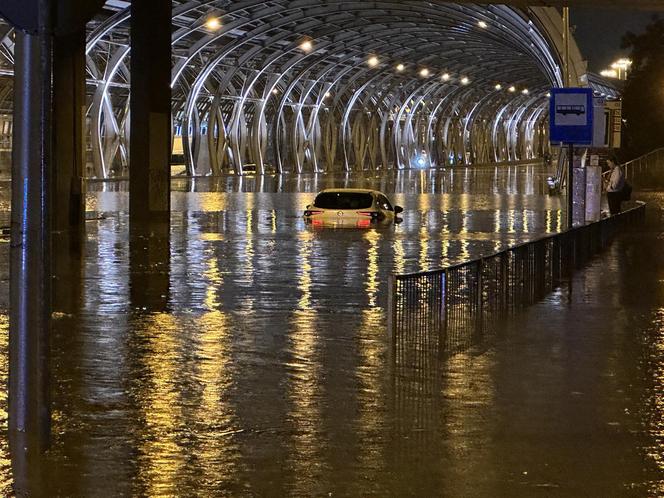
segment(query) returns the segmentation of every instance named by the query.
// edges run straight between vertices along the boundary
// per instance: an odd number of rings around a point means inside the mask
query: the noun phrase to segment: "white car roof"
[[[342,188],[341,188],[334,188],[330,189],[325,189],[318,193],[371,193],[385,195],[380,192],[375,190],[367,189]]]

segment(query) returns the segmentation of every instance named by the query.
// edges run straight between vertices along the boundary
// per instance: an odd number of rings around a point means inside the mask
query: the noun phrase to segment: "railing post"
[[[500,278],[501,282],[500,286],[501,300],[501,308],[506,314],[508,307],[508,271],[507,267],[508,263],[508,252],[503,252],[500,257]]]
[[[396,302],[395,304],[397,287],[396,280],[396,275],[390,274],[388,281],[387,312],[387,322],[388,336],[391,342],[393,353],[395,353],[396,343]]]
[[[476,298],[476,311],[477,315],[476,320],[476,333],[477,337],[481,337],[483,330],[483,277],[484,259],[480,258],[477,262],[476,273],[476,285],[477,289]]]
[[[439,351],[441,352],[445,350],[445,343],[447,339],[448,319],[448,285],[447,270],[443,270],[441,273],[442,284],[441,286],[442,290],[441,303],[442,308],[441,313],[441,328],[439,332]]]
[[[404,275],[389,275],[386,320],[390,344],[389,353],[392,366],[399,365],[411,357],[405,349],[414,345],[424,354],[442,354],[456,344],[477,344],[484,336],[484,315],[486,310],[488,324],[500,311],[529,304],[540,298],[552,287],[563,286],[566,278],[568,287],[568,301],[572,301],[573,277],[577,264],[581,266],[606,243],[617,230],[641,222],[645,216],[645,205],[639,202],[639,207],[629,209],[622,214],[604,219],[595,224],[583,226],[512,248],[493,255],[432,272]],[[494,293],[498,294],[501,302],[493,304]],[[438,352],[434,351],[438,340]],[[485,304],[485,289],[488,298]]]

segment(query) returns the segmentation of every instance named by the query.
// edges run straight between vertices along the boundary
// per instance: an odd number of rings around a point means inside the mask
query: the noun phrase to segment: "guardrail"
[[[645,220],[645,203],[639,203],[636,207],[594,223],[581,226],[516,246],[493,255],[438,270],[390,276],[388,303],[388,330],[391,336],[393,360],[398,364],[423,365],[442,353],[466,349],[491,331],[491,324],[517,309],[533,304],[557,287],[595,254],[605,248],[620,227],[634,225]]]
[[[658,166],[664,167],[664,147],[650,152],[640,157],[627,162],[621,165],[625,174],[626,179],[633,182],[637,175],[639,176],[640,183],[646,183],[652,179],[647,177],[647,173],[659,173],[659,171],[653,171]],[[611,170],[603,172],[602,176],[606,179],[610,176]]]
[[[664,148],[660,148],[633,160],[627,162],[622,165],[627,179],[633,179],[635,175],[648,171],[653,167],[659,165],[664,165]]]

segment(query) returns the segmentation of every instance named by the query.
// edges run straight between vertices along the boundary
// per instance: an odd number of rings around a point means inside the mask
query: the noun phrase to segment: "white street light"
[[[221,28],[221,22],[219,18],[213,17],[207,20],[204,25],[208,30],[215,31]]]

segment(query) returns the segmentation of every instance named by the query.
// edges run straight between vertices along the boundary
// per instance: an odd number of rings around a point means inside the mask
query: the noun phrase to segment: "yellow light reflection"
[[[201,210],[208,212],[217,212],[226,210],[226,194],[215,192],[196,192],[195,197]]]
[[[224,240],[224,238],[223,234],[217,233],[201,233],[200,235],[200,239],[206,241],[220,241]]]
[[[402,239],[399,239],[394,242],[394,265],[395,273],[400,274],[405,273],[405,251],[403,241]]]
[[[255,198],[253,194],[247,194],[246,226],[245,229],[246,234],[244,252],[243,272],[252,287],[256,273],[256,269],[254,266],[254,258],[255,254],[254,245],[253,230],[254,200]],[[247,294],[245,297],[245,304],[248,309],[253,309],[254,304],[256,299],[253,294]]]
[[[313,233],[309,231],[302,231],[298,233],[300,253],[298,257],[298,290],[302,293],[298,303],[299,310],[309,310],[311,306],[311,282],[312,284],[311,274],[312,268],[310,259],[312,247]]]
[[[379,265],[378,264],[378,243],[381,237],[380,233],[376,230],[370,230],[365,233],[364,237],[369,243],[369,247],[367,253],[368,264],[367,267],[367,277],[366,288],[370,307],[376,306],[376,297],[379,283],[378,278]]]
[[[138,444],[138,470],[140,481],[145,483],[147,496],[155,496],[178,495],[178,476],[186,464],[185,460],[184,449],[178,442],[178,436],[182,415],[178,410],[179,402],[176,383],[181,374],[177,359],[179,343],[176,339],[179,327],[172,315],[161,313],[148,316],[142,324],[141,334],[147,341],[144,357],[145,365],[144,386],[140,389],[141,395],[139,408],[145,424],[143,435]]]
[[[509,209],[507,213],[507,233],[513,234],[516,233],[516,221],[515,212],[513,209]]]
[[[220,303],[218,299],[218,295],[220,287],[223,283],[223,278],[219,270],[217,257],[215,256],[213,248],[209,248],[206,252],[206,262],[208,267],[204,272],[204,276],[208,282],[205,294],[204,304],[208,310],[215,310],[219,308]]]
[[[293,426],[292,448],[290,448],[288,465],[293,471],[295,478],[293,495],[298,496],[309,496],[315,493],[308,487],[308,483],[315,481],[316,469],[312,468],[311,462],[322,461],[321,446],[317,436],[321,415],[321,408],[319,404],[320,364],[317,358],[316,330],[317,314],[311,307],[311,284],[313,233],[308,231],[298,232],[298,289],[301,294],[297,309],[293,313],[291,322],[290,345],[292,358],[288,365],[291,372],[287,389],[287,394],[291,407],[287,417]]]
[[[355,372],[359,384],[358,395],[359,399],[358,412],[353,431],[357,436],[359,441],[369,440],[373,434],[379,433],[385,424],[385,396],[381,395],[384,385],[381,374],[384,369],[383,349],[379,331],[385,330],[385,320],[384,309],[374,306],[362,311],[362,321],[359,332],[359,350],[361,362]],[[380,466],[376,465],[378,457],[375,452],[367,451],[360,451],[357,456],[359,468],[367,469],[368,474],[366,478],[368,482],[377,482],[371,474],[379,471]],[[359,496],[363,493],[359,490],[349,494]]]
[[[215,428],[215,438],[204,432],[195,435],[202,440],[196,445],[197,458],[205,465],[199,465],[198,469],[201,473],[200,482],[216,487],[219,480],[232,480],[237,471],[232,468],[236,465],[234,459],[221,459],[222,455],[232,453],[236,448],[237,444],[233,442],[232,435],[242,430],[232,403],[223,402],[227,397],[234,381],[232,368],[231,329],[231,319],[225,312],[215,310],[204,314],[195,325],[199,332],[196,343],[196,379],[200,390],[198,401],[195,405],[194,418],[198,427]]]
[[[10,455],[7,436],[0,439],[0,495],[5,496],[14,496],[12,473]],[[8,315],[4,313],[0,315],[0,351],[2,354],[0,357],[0,383],[4,386],[8,386],[8,375],[9,365],[8,358],[9,322]],[[0,389],[0,406],[2,406],[0,413],[0,427],[4,434],[7,434],[8,426],[8,414],[6,410],[8,399],[7,388]]]
[[[469,237],[465,236],[469,233],[468,225],[469,211],[472,201],[469,194],[464,193],[460,195],[461,221],[460,236],[460,248],[459,261],[466,261],[471,259],[469,248]]]
[[[441,254],[442,260],[443,258],[442,264],[446,265],[449,264],[449,253],[451,244],[450,240],[446,238],[441,240]]]
[[[429,243],[430,237],[428,228],[428,224],[424,218],[420,225],[418,240],[420,248],[418,262],[420,271],[427,271],[428,269],[427,256],[429,248]],[[418,207],[422,217],[425,218],[429,212],[429,195],[418,195]]]

